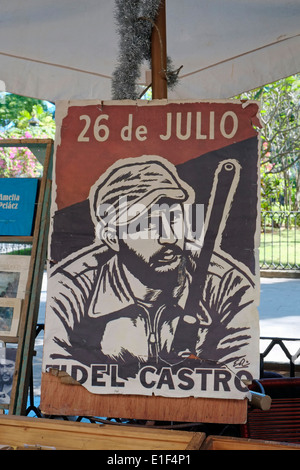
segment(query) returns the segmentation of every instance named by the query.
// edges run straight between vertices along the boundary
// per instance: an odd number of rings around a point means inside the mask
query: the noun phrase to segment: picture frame
[[[24,255],[10,255],[0,254],[0,299],[5,298],[14,298],[25,299],[26,287],[30,262],[31,257]]]
[[[17,298],[0,298],[0,338],[4,336],[9,337],[16,337],[18,333],[21,311],[22,300]]]
[[[10,403],[11,396],[13,384],[13,380],[15,368],[17,348],[15,347],[3,347],[1,344],[0,351],[0,408],[6,408]]]

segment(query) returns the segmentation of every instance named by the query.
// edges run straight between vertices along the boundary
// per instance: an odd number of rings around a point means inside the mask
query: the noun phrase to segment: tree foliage
[[[26,111],[31,114],[33,106],[40,105],[46,113],[47,108],[43,101],[36,99],[13,94],[5,93],[0,93],[1,97],[0,104],[0,127],[4,127],[12,122],[17,126],[19,118],[21,112]]]
[[[54,138],[55,132],[55,121],[51,112],[49,112],[47,106],[40,100],[9,94],[2,94],[1,98],[0,113],[0,177],[39,177],[42,172],[42,166],[27,147],[15,147],[17,148],[5,147],[1,148],[1,139],[12,138],[24,139],[37,138]]]
[[[239,99],[253,99],[260,102],[260,111],[262,126],[258,131],[260,135],[262,144],[261,149],[262,204],[265,209],[271,209],[275,204],[284,208],[298,210],[300,206],[300,140],[299,136],[300,126],[300,74],[294,75],[240,95]]]

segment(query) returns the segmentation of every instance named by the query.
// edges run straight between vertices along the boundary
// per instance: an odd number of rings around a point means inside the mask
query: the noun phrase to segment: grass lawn
[[[266,227],[266,233],[261,233],[260,254],[260,267],[271,267],[278,268],[276,267],[293,268],[298,267],[300,270],[300,229],[293,228],[289,230],[285,229],[273,229],[273,232]]]

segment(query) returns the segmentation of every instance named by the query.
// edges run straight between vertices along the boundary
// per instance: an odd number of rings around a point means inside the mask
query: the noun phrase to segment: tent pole
[[[152,32],[151,45],[152,67],[152,99],[167,99],[167,82],[165,73],[167,64],[166,41],[166,9],[165,0],[161,0],[161,1],[157,17]]]

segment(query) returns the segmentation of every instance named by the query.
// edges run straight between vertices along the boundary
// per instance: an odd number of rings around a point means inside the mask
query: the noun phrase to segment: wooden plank
[[[33,239],[33,237],[31,236],[0,236],[0,242],[3,243],[28,243],[28,244],[32,243]]]
[[[228,437],[226,436],[208,436],[204,442],[200,450],[300,450],[300,444],[291,444],[282,442],[278,442],[262,440],[249,439]]]
[[[6,343],[4,344],[9,343],[18,343],[19,339],[19,337],[17,336],[1,336],[1,342]]]
[[[241,424],[246,423],[248,400],[235,400],[200,398],[175,398],[133,395],[99,395],[91,393],[81,385],[69,385],[61,382],[59,378],[49,373],[42,373],[41,399],[40,408],[45,415],[102,416],[112,418],[143,419],[148,420],[194,422],[222,423]]]
[[[205,440],[205,433],[195,432],[193,435],[186,448],[186,450],[199,450],[203,444]]]
[[[179,431],[155,429],[138,426],[125,426],[103,425],[39,418],[31,418],[25,417],[4,415],[0,417],[0,445],[7,445],[21,448],[32,447],[51,448],[59,450],[147,450],[186,450],[191,442],[198,442],[198,447],[194,446],[194,450],[199,450],[206,436],[202,433],[192,433],[185,431]]]
[[[167,85],[166,72],[167,62],[166,29],[166,9],[165,0],[161,0],[160,6],[156,20],[152,30],[151,46],[152,64],[152,99],[167,99]]]
[[[40,235],[37,242],[37,250],[35,260],[35,266],[33,276],[34,282],[32,283],[31,294],[27,317],[26,329],[24,338],[22,367],[20,371],[20,389],[18,393],[18,400],[15,412],[17,414],[25,414],[27,402],[28,390],[30,376],[32,364],[32,360],[36,331],[36,327],[38,316],[42,281],[46,258],[47,238],[49,217],[50,191],[51,185],[50,181],[47,181],[45,193],[45,199],[41,216],[40,231]]]
[[[28,145],[38,145],[38,146],[51,144],[53,142],[52,139],[47,138],[47,139],[32,138],[30,139],[22,139],[9,138],[5,139],[2,139],[0,145],[2,147],[25,147]]]

